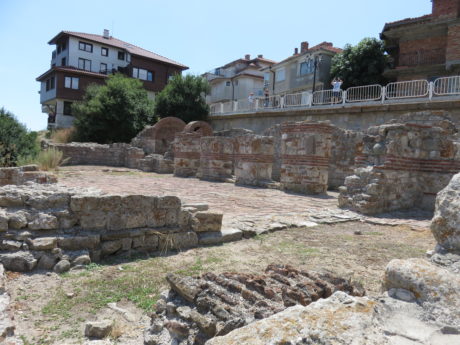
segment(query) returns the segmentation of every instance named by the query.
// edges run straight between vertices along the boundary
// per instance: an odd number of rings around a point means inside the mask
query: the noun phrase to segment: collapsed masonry
[[[129,256],[136,253],[155,252],[164,252],[170,249],[184,249],[194,247],[200,244],[212,244],[241,239],[241,231],[221,232],[222,214],[208,211],[207,205],[182,205],[180,199],[174,196],[120,195],[105,195],[96,190],[84,190],[53,185],[28,184],[20,186],[9,185],[0,188],[0,261],[8,271],[30,271],[36,268],[60,272],[68,270],[72,266],[88,264],[110,255],[120,255]]]
[[[337,291],[344,291],[355,296],[364,296],[364,291],[360,285],[328,273],[319,273],[300,270],[290,266],[272,264],[261,274],[226,273],[216,274],[209,272],[197,277],[184,277],[174,274],[169,274],[166,278],[172,290],[162,295],[156,305],[156,312],[151,319],[152,325],[144,332],[144,345],[163,344],[175,344],[179,345],[194,344],[204,344],[207,340],[216,336],[223,336],[234,330],[256,321],[270,316],[294,305],[301,305],[305,306],[319,299],[328,297]]]
[[[37,165],[26,165],[28,166],[16,167],[8,167],[0,168],[0,186],[11,185],[21,185],[30,182],[42,184],[57,183],[57,177],[51,173],[40,171]]]

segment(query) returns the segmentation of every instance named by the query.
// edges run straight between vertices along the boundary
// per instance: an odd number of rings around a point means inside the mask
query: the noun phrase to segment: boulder
[[[38,251],[46,250],[50,250],[56,247],[57,242],[57,238],[53,237],[44,237],[40,238],[30,239],[26,242],[32,250],[40,250]]]
[[[64,259],[65,260],[61,260],[53,267],[54,272],[58,273],[62,273],[66,272],[70,269],[71,265],[69,261]]]
[[[14,271],[19,272],[27,272],[33,270],[37,264],[37,260],[35,258],[30,252],[26,251],[17,251],[19,252],[7,253],[0,253],[0,262],[2,263],[6,270]]]
[[[88,321],[85,326],[85,336],[89,338],[93,338],[100,339],[104,338],[108,336],[112,330],[113,326],[113,322],[110,320],[103,320],[101,321]]]
[[[435,213],[431,225],[431,230],[436,240],[441,247],[448,251],[456,252],[460,252],[460,173],[453,176],[449,184],[442,190],[438,193],[436,198]]]

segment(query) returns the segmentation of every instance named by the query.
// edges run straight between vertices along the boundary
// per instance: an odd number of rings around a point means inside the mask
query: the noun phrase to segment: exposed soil
[[[406,226],[389,226],[373,225],[360,222],[350,222],[334,225],[321,225],[316,227],[281,231],[219,246],[198,248],[162,257],[121,259],[99,265],[92,264],[87,269],[58,275],[51,273],[21,274],[9,273],[8,289],[12,297],[17,326],[16,334],[22,336],[26,344],[84,344],[83,330],[86,319],[116,319],[116,326],[110,342],[122,344],[143,344],[142,332],[149,322],[148,313],[152,310],[160,292],[168,287],[164,277],[171,272],[183,275],[194,275],[209,271],[216,273],[231,271],[257,274],[262,272],[268,264],[275,263],[289,264],[300,269],[319,271],[328,271],[336,275],[360,282],[366,290],[368,295],[378,295],[381,287],[383,272],[388,262],[395,258],[423,257],[426,250],[434,248],[435,242],[429,229]],[[114,302],[123,311],[116,311],[106,306]]]

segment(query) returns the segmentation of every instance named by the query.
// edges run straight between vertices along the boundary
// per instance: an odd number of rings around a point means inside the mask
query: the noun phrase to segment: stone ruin
[[[437,242],[435,250],[427,252],[429,259],[392,260],[386,268],[383,283],[384,292],[378,297],[364,297],[364,291],[359,286],[333,275],[302,271],[289,266],[277,265],[268,266],[265,273],[259,275],[235,273],[205,273],[198,277],[182,277],[172,274],[166,277],[171,289],[162,294],[156,305],[156,313],[152,315],[151,326],[144,332],[144,345],[165,344],[247,345],[286,344],[398,344],[443,345],[460,343],[460,173],[453,177],[449,184],[437,195],[435,215],[431,224],[431,230]]]
[[[280,312],[289,307],[296,305],[305,306],[320,299],[330,297],[335,291],[344,291],[353,296],[364,296],[364,291],[360,285],[327,273],[320,273],[298,270],[290,266],[272,264],[268,266],[264,273],[259,275],[228,272],[220,274],[206,273],[198,277],[184,277],[174,274],[169,274],[166,278],[171,288],[169,292],[163,293],[156,305],[156,313],[152,315],[151,326],[144,334],[144,345],[169,344],[183,345],[188,344],[203,344],[208,340],[214,337],[224,336],[234,330]]]
[[[195,247],[201,244],[214,244],[241,238],[241,232],[221,233],[222,214],[208,211],[207,205],[182,205],[180,199],[174,196],[120,195],[106,195],[96,190],[85,190],[52,185],[27,184],[20,186],[9,185],[0,188],[0,261],[8,271],[30,271],[36,268],[61,272],[67,270],[72,266],[88,264],[110,255],[118,255],[129,256],[137,253],[156,252],[165,252],[172,249],[177,250]]]
[[[6,167],[0,168],[0,186],[11,185],[21,185],[30,182],[41,184],[57,183],[57,178],[54,174],[46,172],[40,171],[38,165],[27,165],[20,167]]]
[[[430,125],[424,125],[417,123],[395,123],[372,127],[368,130],[359,146],[356,158],[356,168],[353,175],[346,177],[344,186],[340,188],[339,205],[366,214],[372,214],[407,208],[419,207],[432,210],[434,206],[434,200],[438,192],[446,186],[454,174],[460,170],[460,160],[459,143],[453,135],[455,129],[440,127],[436,124]]]

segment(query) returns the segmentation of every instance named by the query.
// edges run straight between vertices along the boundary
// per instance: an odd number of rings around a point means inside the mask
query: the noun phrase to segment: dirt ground
[[[149,323],[149,315],[161,291],[167,289],[165,275],[170,272],[186,275],[195,275],[208,271],[218,272],[231,271],[259,273],[270,263],[290,264],[298,268],[320,271],[328,270],[336,274],[362,283],[368,295],[374,296],[380,293],[384,270],[389,261],[396,258],[423,257],[426,251],[434,248],[435,242],[428,227],[429,221],[427,217],[419,219],[407,217],[396,221],[390,218],[383,218],[383,222],[394,226],[372,224],[369,219],[337,224],[324,224],[307,228],[294,228],[257,236],[253,238],[218,246],[202,247],[176,253],[165,253],[150,257],[119,258],[97,264],[92,264],[84,269],[61,274],[41,272],[30,274],[8,273],[8,289],[11,294],[17,328],[15,333],[21,337],[25,345],[42,345],[85,344],[84,325],[87,320],[104,319],[115,319],[115,327],[107,344],[143,345],[143,330]],[[196,179],[179,179],[168,175],[148,174],[132,170],[95,167],[68,167],[59,172],[59,182],[68,186],[95,187],[107,192],[128,193],[142,193],[158,195],[175,194],[189,202],[206,202],[214,209],[222,210],[227,217],[250,215],[265,217],[273,213],[304,212],[319,213],[327,209],[333,213],[337,210],[335,193],[329,193],[328,197],[315,198],[284,193],[280,191],[239,187],[229,184],[204,182]]]
[[[124,344],[143,344],[142,331],[149,321],[148,316],[160,292],[167,288],[164,278],[168,271],[186,275],[195,275],[206,271],[221,272],[225,271],[260,272],[270,263],[286,263],[300,268],[319,271],[326,270],[362,283],[369,295],[379,295],[384,268],[391,259],[398,258],[423,257],[426,251],[434,247],[435,242],[429,230],[414,230],[407,226],[394,227],[373,225],[359,222],[350,222],[345,224],[325,225],[311,228],[280,231],[220,246],[198,248],[178,253],[148,258],[136,258],[115,262],[106,262],[101,265],[92,264],[87,269],[58,275],[54,273],[19,274],[11,272],[8,283],[16,316],[17,327],[16,334],[21,335],[26,344],[84,344],[84,326],[86,319],[116,319],[116,326],[112,336],[113,343]],[[115,302],[122,312],[108,308],[106,304]],[[354,234],[359,230],[361,235]]]

